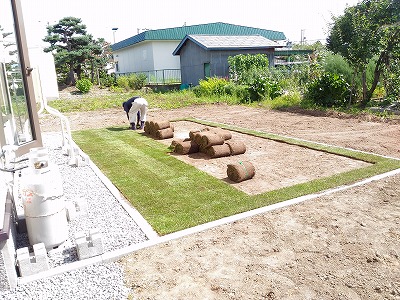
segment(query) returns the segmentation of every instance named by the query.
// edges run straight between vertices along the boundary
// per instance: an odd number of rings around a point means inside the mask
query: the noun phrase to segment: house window
[[[210,72],[210,63],[204,63],[204,78],[211,77]]]
[[[0,130],[0,143],[2,148],[5,145],[13,145],[17,146],[16,154],[21,155],[28,152],[30,148],[42,146],[40,130],[34,95],[32,75],[32,69],[29,62],[28,53],[25,37],[20,0],[11,0],[9,1],[0,1],[0,107],[1,111],[0,118],[0,125],[2,125],[2,130]]]

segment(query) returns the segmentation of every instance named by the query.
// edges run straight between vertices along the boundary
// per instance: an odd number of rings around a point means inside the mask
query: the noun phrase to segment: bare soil
[[[200,152],[188,155],[172,154],[177,158],[217,178],[225,181],[236,188],[250,195],[254,195],[304,182],[323,177],[327,177],[336,174],[357,168],[366,167],[368,163],[344,157],[310,149],[235,132],[231,132],[232,136],[231,141],[238,141],[243,142],[246,146],[246,153],[238,155],[216,158],[210,158],[205,154]],[[227,177],[227,165],[241,161],[249,161],[255,168],[255,175],[251,180],[247,180],[237,183],[230,181]],[[173,122],[175,138],[161,140],[161,142],[168,145],[172,144],[172,140],[181,140],[185,138],[189,138],[189,130],[202,130],[205,126],[191,122]]]
[[[400,175],[398,174],[362,185],[287,207],[217,227],[212,229],[137,251],[123,258],[120,263],[124,266],[127,286],[131,289],[131,299],[400,299]],[[209,106],[197,106],[174,110],[150,110],[149,118],[170,120],[182,117],[192,117],[330,144],[400,158],[400,120],[381,120],[367,116],[357,117],[328,113],[311,115],[301,111],[283,112],[237,106],[213,105]],[[322,160],[319,155],[308,151],[298,154],[295,149],[293,153],[283,156],[269,173],[282,173],[281,164],[286,164],[284,168],[312,164],[315,171],[306,170],[302,175],[321,176],[319,172],[351,167],[352,161],[335,161],[336,157],[324,157],[324,164],[318,164]],[[72,130],[120,125],[128,126],[125,113],[121,110],[68,114]],[[51,117],[44,117],[41,121],[42,131],[58,130],[59,122]],[[276,145],[262,146],[259,156],[279,155]],[[246,138],[250,150],[257,146]],[[274,184],[279,185],[286,184],[277,178]]]

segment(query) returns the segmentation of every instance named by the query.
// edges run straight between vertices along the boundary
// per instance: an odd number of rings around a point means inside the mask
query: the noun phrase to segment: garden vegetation
[[[311,45],[294,45],[293,49],[307,49],[313,51],[305,55],[290,55],[287,59],[288,64],[271,67],[266,54],[249,55],[240,54],[228,58],[229,74],[226,78],[211,77],[200,80],[198,85],[188,89],[162,93],[160,92],[145,94],[152,107],[173,108],[203,103],[222,103],[256,105],[276,109],[292,107],[299,107],[305,109],[333,109],[350,112],[361,111],[377,104],[384,106],[400,100],[400,2],[396,0],[363,0],[354,6],[346,8],[343,16],[335,17],[325,46],[318,42]],[[74,79],[74,71],[77,76],[76,86],[78,90],[89,95],[76,101],[54,101],[52,105],[62,111],[90,110],[115,107],[134,94],[142,93],[148,79],[145,74],[133,74],[122,76],[107,73],[106,66],[112,63],[112,55],[107,44],[102,40],[94,40],[86,32],[85,27],[78,18],[64,18],[54,25],[48,25],[48,34],[45,39],[51,45],[44,50],[53,52],[60,82],[72,83]],[[102,99],[90,97],[90,91],[94,85],[114,92]]]

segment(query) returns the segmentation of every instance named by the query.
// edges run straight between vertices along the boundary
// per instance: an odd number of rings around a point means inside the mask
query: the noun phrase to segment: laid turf
[[[299,140],[221,124],[201,121],[192,119],[187,120],[207,125],[217,126],[243,133],[331,153],[365,161],[372,164],[366,167],[345,172],[339,174],[252,196],[238,190],[226,183],[194,167],[183,162],[168,154],[169,150],[167,146],[141,133],[118,127],[78,131],[73,133],[74,140],[85,153],[89,155],[92,160],[159,234],[163,235],[235,214],[301,196],[346,184],[395,169],[400,168],[400,161],[369,154]]]

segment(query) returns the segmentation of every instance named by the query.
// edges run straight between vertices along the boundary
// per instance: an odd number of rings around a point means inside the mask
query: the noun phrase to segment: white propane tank
[[[49,162],[47,149],[43,147],[31,149],[29,155],[29,166],[22,177],[21,188],[22,186],[22,199],[28,234],[30,244],[45,243],[46,250],[50,250],[66,241],[68,237],[68,224],[66,216],[65,200],[63,196],[62,178],[57,165]]]

